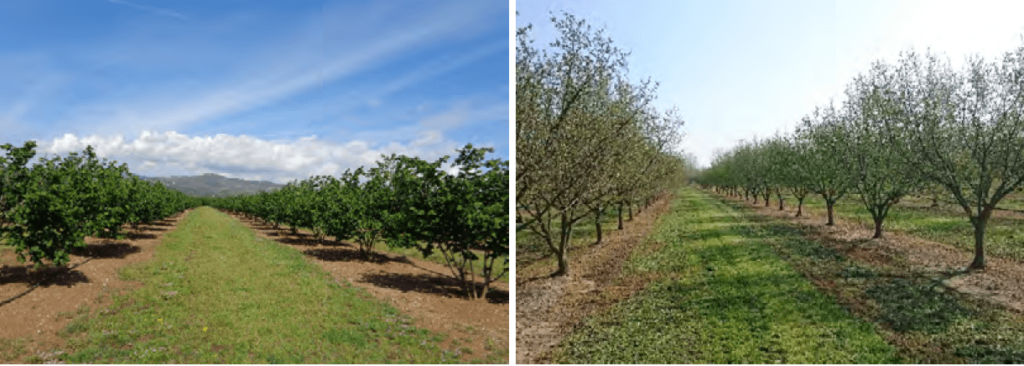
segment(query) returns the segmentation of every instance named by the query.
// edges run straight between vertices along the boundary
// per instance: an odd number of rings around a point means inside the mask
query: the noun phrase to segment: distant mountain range
[[[174,189],[191,196],[200,197],[223,197],[255,193],[263,191],[274,191],[284,186],[266,181],[252,181],[235,178],[229,178],[216,174],[208,173],[197,176],[146,177],[145,180],[162,182],[166,187]]]

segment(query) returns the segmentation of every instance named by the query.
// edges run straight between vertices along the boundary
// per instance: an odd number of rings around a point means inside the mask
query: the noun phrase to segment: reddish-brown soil
[[[333,240],[315,241],[308,231],[301,230],[294,236],[289,229],[275,229],[256,220],[248,219],[239,215],[232,215],[262,236],[302,251],[310,259],[332,274],[336,280],[363,288],[376,297],[387,301],[404,313],[412,317],[418,327],[450,335],[442,346],[451,350],[469,348],[474,356],[467,358],[483,357],[496,351],[509,349],[509,287],[507,283],[499,282],[492,284],[492,289],[485,300],[470,300],[464,294],[446,266],[428,261],[378,251],[368,258],[360,256],[357,245]],[[507,352],[503,360],[509,361]]]
[[[46,268],[34,269],[31,264],[19,263],[11,249],[0,252],[0,308],[0,339],[24,339],[28,353],[25,357],[37,356],[51,349],[61,347],[65,342],[58,334],[74,317],[78,311],[94,310],[109,303],[113,294],[137,287],[137,283],[120,280],[118,270],[126,265],[151,259],[164,233],[173,229],[186,212],[141,228],[138,233],[130,232],[129,238],[121,240],[86,238],[87,247],[71,255],[69,265],[65,268]]]
[[[670,208],[671,197],[666,195],[625,225],[623,230],[607,229],[602,243],[569,251],[569,276],[549,277],[554,270],[541,261],[522,269],[517,268],[516,362],[522,364],[551,362],[551,351],[585,318],[628,298],[646,286],[653,278],[624,275],[621,268],[635,250],[656,251],[661,244],[642,245],[653,230],[658,218]]]
[[[930,277],[941,279],[949,287],[963,293],[971,294],[997,305],[1019,312],[1024,313],[1024,263],[1016,260],[987,256],[985,270],[963,272],[973,259],[973,253],[946,244],[926,240],[913,236],[891,231],[884,232],[881,239],[871,239],[874,232],[873,223],[853,222],[845,220],[839,215],[835,216],[836,224],[831,227],[823,225],[827,220],[824,212],[804,210],[802,217],[795,217],[795,207],[788,207],[782,211],[777,210],[777,202],[771,207],[764,207],[763,203],[755,206],[748,202],[747,206],[760,214],[787,219],[798,224],[817,241],[842,251],[856,260],[878,266],[896,266],[918,272]],[[743,203],[743,198],[726,197],[735,203]],[[1019,215],[1014,212],[1004,212],[1000,215]]]

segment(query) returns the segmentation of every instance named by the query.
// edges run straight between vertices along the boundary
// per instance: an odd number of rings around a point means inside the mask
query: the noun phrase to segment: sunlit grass
[[[462,362],[438,345],[445,337],[415,327],[395,309],[347,283],[337,283],[330,274],[305,259],[301,252],[259,237],[241,223],[210,208],[198,208],[182,220],[177,229],[166,234],[153,259],[143,264],[131,266],[122,272],[123,278],[141,282],[143,287],[116,298],[110,307],[76,318],[64,331],[70,351],[64,360],[77,363],[428,363]]]
[[[904,361],[914,363],[1024,363],[1024,317],[981,299],[945,288],[941,280],[904,265],[897,254],[892,263],[874,267],[870,264],[853,261],[840,253],[806,238],[802,229],[791,221],[767,217],[745,209],[745,205],[729,201],[727,206],[745,213],[745,219],[760,223],[759,229],[748,225],[751,234],[757,235],[765,245],[770,246],[798,272],[820,284],[819,290],[836,298],[852,313],[861,318],[875,323],[875,329],[897,348],[897,353]],[[904,221],[931,228],[933,233],[957,224],[956,218],[940,215],[926,215],[911,209],[903,212],[916,218]]]
[[[556,356],[558,362],[589,363],[898,363],[894,349],[877,334],[871,324],[851,316],[831,298],[821,293],[751,232],[750,225],[735,213],[689,190],[683,190],[669,213],[662,217],[651,239],[666,243],[660,252],[630,259],[626,273],[664,273],[669,280],[657,281],[633,298],[617,305],[605,313],[588,319],[583,326],[564,340]]]

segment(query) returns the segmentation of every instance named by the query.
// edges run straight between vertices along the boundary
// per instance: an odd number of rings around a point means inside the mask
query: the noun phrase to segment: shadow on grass
[[[894,278],[867,289],[865,294],[881,305],[883,313],[879,316],[878,321],[888,325],[893,329],[900,332],[920,331],[930,333],[937,333],[946,331],[953,323],[962,318],[968,318],[976,316],[977,312],[962,305],[957,297],[935,283],[929,284],[924,281],[900,278]]]

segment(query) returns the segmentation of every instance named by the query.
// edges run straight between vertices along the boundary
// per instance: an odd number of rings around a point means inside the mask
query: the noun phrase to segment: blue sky
[[[661,83],[656,106],[664,110],[677,105],[685,121],[686,139],[680,148],[695,155],[700,163],[707,166],[717,150],[726,150],[742,139],[770,136],[778,131],[791,131],[801,117],[833,98],[840,102],[844,86],[876,60],[896,61],[901,50],[912,48],[945,53],[955,65],[971,54],[991,58],[1024,44],[1024,1],[840,1],[750,0],[698,1],[673,0],[615,1],[611,0],[553,1],[518,0],[516,26],[533,24],[535,44],[546,45],[557,36],[549,20],[550,14],[565,11],[581,17],[597,28],[603,28],[619,47],[631,51],[630,75],[635,81],[648,76]]]
[[[431,159],[452,154],[467,142],[496,148],[496,156],[509,159],[509,4],[502,1],[373,1],[135,0],[5,0],[0,1],[0,141],[19,144],[29,138],[40,142],[39,154],[65,153],[93,145],[101,156],[128,163],[133,172],[147,176],[218,173],[234,177],[282,182],[315,174],[339,174],[346,168],[372,164],[381,154],[400,153]]]

